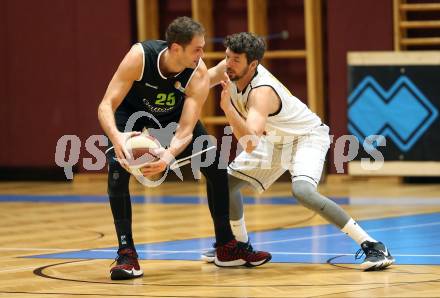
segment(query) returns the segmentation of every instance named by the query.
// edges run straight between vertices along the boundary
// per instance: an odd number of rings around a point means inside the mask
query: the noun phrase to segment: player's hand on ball
[[[224,80],[223,80],[220,82],[222,87],[221,97],[220,106],[223,110],[226,110],[232,107],[232,105],[230,99],[230,88],[231,82],[226,72],[224,74]]]
[[[169,164],[174,158],[167,150],[162,147],[157,149],[152,150],[156,156],[159,156],[160,158],[159,160],[148,163],[141,168],[140,170],[145,177],[152,176],[161,173],[166,170],[166,169]]]
[[[123,168],[129,172],[130,172],[129,168],[128,159],[129,161],[132,157],[127,149],[125,145],[127,140],[128,139],[132,137],[137,136],[141,134],[141,132],[134,131],[132,132],[118,132],[113,140],[111,140],[113,144],[116,157],[116,160],[120,163]]]

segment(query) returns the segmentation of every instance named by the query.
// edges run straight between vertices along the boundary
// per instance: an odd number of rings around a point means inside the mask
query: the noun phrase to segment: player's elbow
[[[209,88],[212,88],[216,86],[221,82],[217,81],[214,81],[210,80],[210,84]]]
[[[109,114],[113,114],[114,112],[114,110],[111,104],[111,103],[108,102],[104,100],[99,104],[97,111],[98,120],[102,123],[107,118]]]
[[[100,120],[101,120],[103,112],[105,109],[103,105],[103,102],[101,102],[98,106],[97,113],[99,121]]]
[[[209,78],[209,88],[212,88],[220,84],[221,80],[221,78],[218,78],[220,77],[214,75],[210,75]]]
[[[98,111],[97,109],[98,115],[98,117],[108,109],[109,107],[108,103],[105,101],[101,101],[101,102],[98,106]]]

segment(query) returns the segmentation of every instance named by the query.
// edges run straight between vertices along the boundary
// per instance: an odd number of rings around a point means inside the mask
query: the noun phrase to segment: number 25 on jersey
[[[163,105],[170,106],[174,106],[175,104],[175,96],[174,92],[168,94],[164,93],[158,93],[155,102],[155,104],[158,105],[165,106]]]

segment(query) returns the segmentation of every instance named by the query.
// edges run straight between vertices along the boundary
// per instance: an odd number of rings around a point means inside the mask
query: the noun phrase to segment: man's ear
[[[258,64],[258,60],[255,60],[250,63],[250,67],[252,70],[256,69],[259,63]]]
[[[175,52],[175,53],[179,52],[179,49],[183,49],[181,45],[180,47],[180,45],[176,43],[172,43],[169,50],[171,51],[169,52]]]

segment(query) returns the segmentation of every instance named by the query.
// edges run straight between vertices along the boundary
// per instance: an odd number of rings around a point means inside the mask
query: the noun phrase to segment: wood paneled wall
[[[106,87],[119,62],[132,43],[132,5],[131,1],[107,0],[81,1],[55,0],[26,1],[2,0],[0,4],[0,100],[1,104],[0,125],[3,133],[0,154],[0,166],[55,166],[54,157],[57,140],[64,134],[77,134],[84,143],[88,136],[101,133],[97,118],[97,106],[103,95]]]

